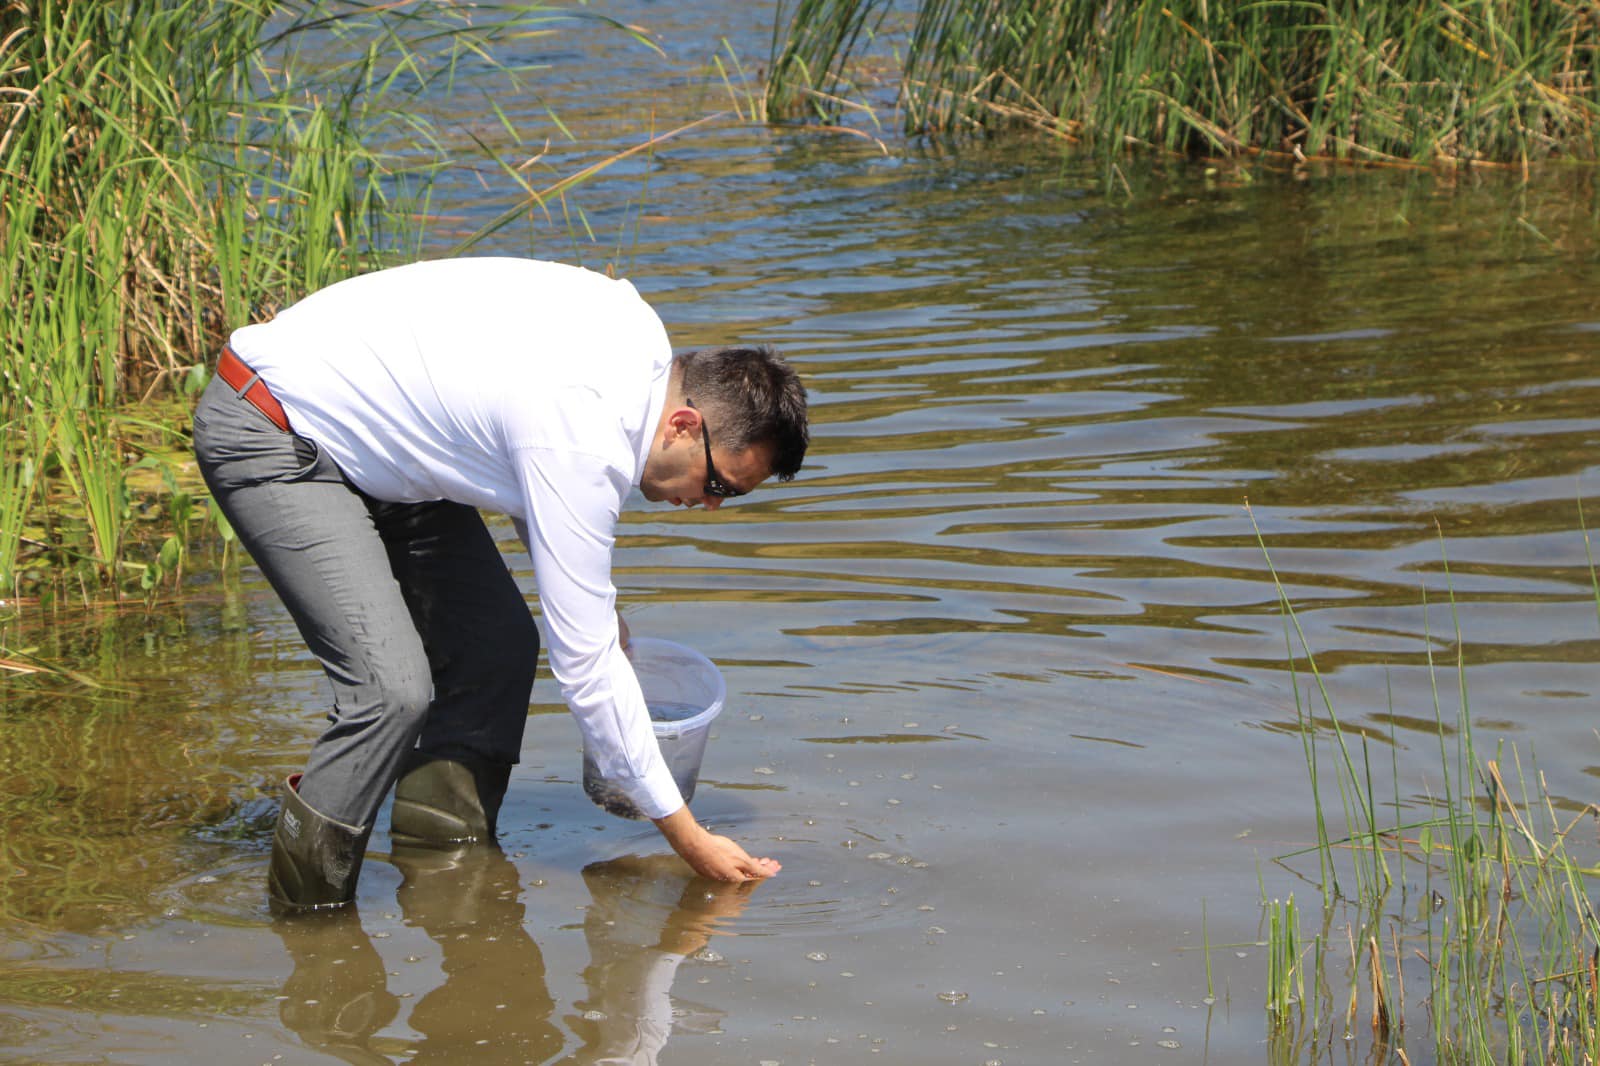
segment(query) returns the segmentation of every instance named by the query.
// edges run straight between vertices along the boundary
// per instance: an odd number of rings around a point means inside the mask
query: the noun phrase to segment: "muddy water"
[[[1129,165],[1116,179],[1034,147],[943,152],[846,135],[774,134],[725,122],[613,171],[578,198],[596,242],[554,223],[498,236],[492,248],[620,266],[658,306],[682,346],[742,337],[781,345],[807,374],[815,405],[814,455],[800,478],[708,515],[641,506],[628,517],[616,575],[633,633],[684,641],[715,659],[729,682],[694,802],[700,818],[784,862],[781,876],[744,892],[690,882],[647,827],[605,816],[583,796],[578,734],[543,676],[503,818],[503,849],[455,865],[392,853],[382,817],[354,913],[323,924],[273,926],[262,899],[275,781],[298,766],[326,704],[325,684],[254,569],[208,570],[158,613],[13,616],[4,639],[96,679],[99,689],[47,674],[0,679],[0,1061],[452,1062],[868,1063],[1242,1062],[1267,1057],[1261,895],[1315,897],[1315,860],[1285,859],[1315,833],[1281,620],[1258,526],[1344,722],[1368,732],[1401,818],[1419,817],[1440,787],[1429,655],[1445,662],[1438,697],[1454,717],[1456,626],[1481,750],[1502,739],[1537,763],[1562,808],[1596,800],[1599,633],[1577,502],[1600,497],[1600,327],[1591,192],[1570,181],[1518,191],[1499,180],[1374,172],[1290,176]],[[585,142],[553,158],[583,160],[652,120],[662,128],[727,99],[704,70],[725,35],[749,58],[764,50],[765,8],[684,17],[644,4],[623,14],[663,32],[666,62],[584,30],[559,39],[572,82],[552,99]],[[464,181],[441,245],[505,205]],[[506,525],[507,559],[532,596],[531,572]],[[1423,875],[1411,870],[1393,909],[1414,908]]]

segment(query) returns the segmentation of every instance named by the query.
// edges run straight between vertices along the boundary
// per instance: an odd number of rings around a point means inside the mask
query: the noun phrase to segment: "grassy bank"
[[[167,3],[0,0],[0,245],[9,268],[0,273],[0,463],[0,598],[71,587],[87,597],[156,588],[181,572],[191,534],[209,515],[183,492],[174,470],[187,460],[185,396],[201,387],[220,343],[232,329],[332,281],[418,250],[432,179],[449,161],[420,103],[491,81],[497,92],[519,93],[526,72],[493,59],[498,41],[544,34],[559,20],[585,16],[533,5],[424,2],[373,5],[253,0],[183,0]]]
[[[1422,785],[1401,782],[1397,739],[1349,727],[1335,708],[1289,601],[1283,598],[1291,663],[1296,665],[1296,707],[1313,799],[1316,845],[1282,860],[1291,867],[1316,863],[1304,876],[1320,887],[1320,909],[1286,900],[1264,901],[1268,966],[1266,1003],[1273,1062],[1317,1062],[1359,1039],[1369,1046],[1364,1062],[1391,1062],[1592,1064],[1600,1060],[1600,928],[1592,898],[1600,873],[1594,833],[1600,807],[1558,802],[1526,754],[1502,745],[1488,758],[1475,745],[1458,628],[1454,662],[1430,662],[1438,760]],[[1416,817],[1404,820],[1401,793],[1428,797]],[[1453,706],[1444,691],[1452,674],[1459,694]],[[1591,556],[1590,571],[1598,610],[1600,591]],[[1309,932],[1300,925],[1308,910],[1315,916]],[[1391,825],[1379,814],[1386,806],[1396,813]]]
[[[1600,109],[1600,9],[1578,0],[1431,0],[1402,6],[1345,0],[1268,0],[1249,4],[1194,0],[1146,0],[1120,5],[1066,3],[1061,0],[934,0],[920,5],[905,40],[894,43],[901,60],[900,106],[909,132],[948,133],[1022,125],[1111,150],[1137,144],[1175,151],[1224,154],[1263,151],[1303,157],[1527,165],[1550,158],[1594,160]],[[775,35],[767,100],[772,117],[839,119],[841,101],[860,92],[849,72],[854,52],[881,38],[873,32],[889,8],[888,0],[799,0],[779,17],[786,29]]]
[[[14,3],[0,10],[4,95],[0,97],[0,194],[7,207],[0,242],[11,268],[0,274],[0,307],[8,320],[1,383],[0,587],[13,595],[45,575],[77,574],[83,587],[122,586],[130,570],[155,577],[180,565],[192,510],[172,486],[173,441],[156,420],[138,419],[118,407],[124,399],[202,383],[205,364],[226,331],[305,283],[321,283],[366,265],[379,243],[389,201],[382,162],[362,146],[367,108],[356,79],[332,97],[292,84],[293,12],[275,44],[265,44],[273,4]],[[177,505],[162,550],[129,543],[134,511],[163,496]]]

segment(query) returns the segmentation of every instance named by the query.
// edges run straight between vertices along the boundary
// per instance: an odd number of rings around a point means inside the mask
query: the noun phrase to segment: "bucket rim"
[[[704,675],[712,690],[709,705],[691,717],[669,722],[651,721],[652,729],[658,739],[669,738],[703,729],[720,714],[726,701],[726,682],[720,670],[711,659],[692,647],[666,638],[638,636],[630,640],[630,659],[637,676],[640,658],[671,658],[689,661]]]

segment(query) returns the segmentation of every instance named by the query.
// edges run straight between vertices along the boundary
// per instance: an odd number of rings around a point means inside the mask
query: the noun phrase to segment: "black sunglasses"
[[[746,490],[736,489],[729,485],[716,469],[712,461],[708,424],[701,412],[702,426],[702,438],[704,443],[707,473],[703,486],[705,495],[723,499],[738,497],[746,494]],[[699,412],[698,408],[691,399],[685,398],[685,405]]]

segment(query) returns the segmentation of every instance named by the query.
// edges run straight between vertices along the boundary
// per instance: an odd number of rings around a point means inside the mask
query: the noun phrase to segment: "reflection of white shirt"
[[[657,747],[636,677],[618,645],[611,554],[622,503],[640,479],[665,399],[671,360],[670,343],[659,319],[629,283],[565,265],[510,258],[471,258],[418,263],[352,278],[315,293],[266,322],[234,332],[230,345],[278,397],[295,431],[319,444],[358,489],[387,502],[450,500],[525,519],[545,625],[551,669],[601,771],[651,818],[671,814],[683,801]]]
[[[673,1018],[670,990],[678,968],[685,956],[654,949],[639,948],[637,957],[628,960],[628,965],[607,970],[608,983],[604,1000],[610,1009],[600,1021],[600,1044],[590,1062],[593,1066],[657,1066],[659,1056],[671,1034]]]

